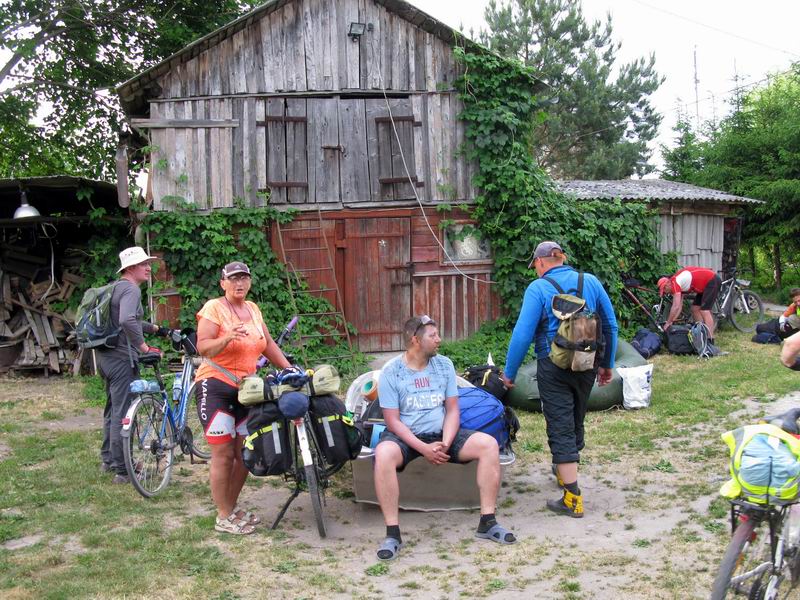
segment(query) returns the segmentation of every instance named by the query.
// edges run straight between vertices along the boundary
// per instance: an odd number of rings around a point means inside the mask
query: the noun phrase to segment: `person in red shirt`
[[[663,277],[659,279],[658,284],[659,292],[661,296],[668,292],[673,294],[672,306],[664,327],[665,331],[669,329],[681,312],[683,293],[696,293],[691,309],[693,319],[697,322],[703,321],[709,330],[709,342],[714,343],[714,321],[712,313],[712,308],[720,290],[721,284],[721,278],[712,270],[704,267],[688,266],[680,270],[670,277]]]

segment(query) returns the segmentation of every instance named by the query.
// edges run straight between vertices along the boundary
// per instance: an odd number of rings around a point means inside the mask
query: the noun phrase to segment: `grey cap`
[[[239,262],[231,262],[224,266],[222,270],[222,278],[226,279],[236,274],[244,274],[251,275],[250,271],[248,267],[245,263]]]
[[[536,258],[543,258],[552,256],[554,251],[564,252],[558,243],[551,241],[542,241],[536,248],[530,258],[529,263],[530,267]]]

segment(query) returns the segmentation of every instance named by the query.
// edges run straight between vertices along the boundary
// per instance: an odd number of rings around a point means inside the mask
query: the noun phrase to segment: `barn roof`
[[[178,65],[184,63],[249,26],[254,22],[296,0],[270,0],[233,21],[193,42],[176,53],[119,85],[117,91],[123,99],[133,94]],[[409,22],[449,44],[453,44],[457,39],[461,42],[478,47],[478,44],[468,39],[452,28],[403,0],[373,0],[378,4]]]
[[[640,180],[610,180],[588,181],[579,180],[557,181],[557,185],[560,191],[573,195],[579,199],[591,200],[600,199],[645,200],[656,202],[683,201],[694,202],[717,202],[727,204],[753,204],[763,202],[756,199],[730,194],[714,189],[700,187],[684,183],[657,179],[642,179]]]

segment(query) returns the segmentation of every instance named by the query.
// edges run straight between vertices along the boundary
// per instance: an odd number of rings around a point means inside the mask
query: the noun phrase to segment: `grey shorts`
[[[379,440],[379,444],[386,441],[390,441],[396,443],[400,448],[403,457],[403,461],[397,471],[401,471],[413,460],[421,456],[421,454],[409,446],[397,436],[388,430],[384,430],[381,434]],[[470,461],[462,461],[458,460],[459,455],[464,445],[469,438],[475,431],[467,429],[459,429],[448,451],[450,458],[448,462],[462,464]],[[430,443],[442,440],[443,432],[422,434],[416,436],[425,443]]]

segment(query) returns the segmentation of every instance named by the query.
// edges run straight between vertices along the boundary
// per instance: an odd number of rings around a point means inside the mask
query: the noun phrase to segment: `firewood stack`
[[[64,308],[83,278],[77,274],[80,259],[64,256],[51,270],[51,259],[35,255],[23,247],[2,243],[0,257],[0,372],[37,369],[44,369],[45,374],[71,368],[77,356],[77,347],[74,340],[67,340],[73,329],[71,322],[74,315],[67,313]],[[55,279],[50,277],[54,269]]]

